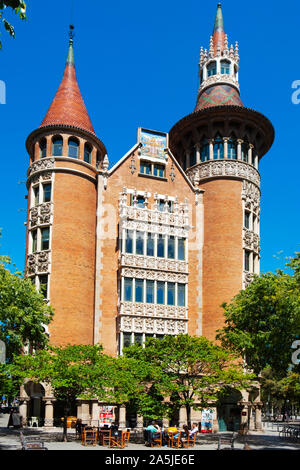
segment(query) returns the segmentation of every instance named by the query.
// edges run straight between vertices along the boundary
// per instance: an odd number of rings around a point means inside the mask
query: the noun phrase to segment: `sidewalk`
[[[245,437],[240,436],[235,443],[234,448],[238,450],[243,450],[246,442],[251,450],[300,450],[300,444],[280,438],[276,428],[269,426],[264,429],[264,433],[257,433],[253,432]],[[119,452],[116,448],[111,449],[104,447],[98,445],[94,447],[90,445],[85,448],[79,440],[75,441],[74,429],[68,429],[68,433],[70,441],[66,443],[58,441],[62,438],[62,427],[51,431],[41,428],[24,428],[24,434],[40,435],[46,446],[49,450],[90,450],[99,451],[103,450],[108,451]],[[0,450],[21,450],[19,431],[11,428],[7,430],[8,414],[0,414]],[[218,434],[212,435],[201,434],[194,448],[186,449],[176,449],[176,451],[192,452],[206,450],[217,450],[218,442]],[[131,443],[123,451],[139,451],[144,450],[149,451],[150,449],[142,444]],[[151,451],[169,451],[169,447],[151,448]]]

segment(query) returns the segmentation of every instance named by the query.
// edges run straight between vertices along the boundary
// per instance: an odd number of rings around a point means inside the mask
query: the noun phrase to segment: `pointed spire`
[[[221,52],[223,52],[224,47],[225,35],[224,24],[222,12],[221,3],[218,3],[217,7],[217,11],[214,25],[213,34],[213,39],[214,49],[216,52],[219,46]]]
[[[69,34],[69,45],[67,58],[63,78],[54,98],[40,127],[43,127],[51,125],[66,125],[82,129],[94,134],[95,134],[94,130],[81,95],[77,81],[75,68],[73,46],[74,28],[71,24]]]

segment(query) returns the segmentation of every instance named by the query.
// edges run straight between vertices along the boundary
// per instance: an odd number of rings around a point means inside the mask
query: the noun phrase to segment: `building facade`
[[[63,79],[41,125],[29,135],[26,145],[30,160],[27,176],[28,208],[26,251],[26,275],[34,280],[37,287],[44,286],[45,297],[55,309],[55,317],[48,330],[52,345],[79,344],[102,344],[106,353],[113,355],[122,354],[123,347],[133,343],[144,343],[149,336],[159,337],[184,333],[215,339],[216,331],[225,324],[221,304],[230,301],[240,290],[248,285],[254,273],[259,273],[260,247],[259,225],[260,217],[260,186],[259,161],[271,148],[274,138],[273,126],[268,119],[258,112],[244,106],[240,98],[238,44],[230,46],[224,28],[221,5],[218,4],[215,23],[208,50],[201,48],[199,66],[199,88],[194,111],[176,123],[168,133],[139,128],[135,145],[111,168],[104,143],[96,135],[84,104],[76,78],[73,50],[73,39],[71,34]],[[81,417],[97,416],[97,404],[88,412],[82,411],[87,404],[82,404]],[[48,424],[51,423],[51,400],[48,396]],[[243,406],[247,408],[247,397],[242,397]]]

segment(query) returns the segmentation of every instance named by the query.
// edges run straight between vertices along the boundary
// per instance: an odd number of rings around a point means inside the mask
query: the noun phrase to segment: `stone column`
[[[164,429],[169,428],[169,419],[167,418],[163,418],[162,423]]]
[[[119,428],[121,429],[125,429],[126,427],[126,406],[122,405],[119,409]]]
[[[21,397],[19,399],[19,412],[22,418],[22,421],[23,425],[27,425],[28,406],[29,398],[25,398]]]
[[[250,431],[254,431],[255,429],[255,423],[253,413],[253,405],[248,405],[249,422],[249,429]]]
[[[262,431],[261,413],[262,404],[257,404],[255,408],[255,430],[258,431]]]
[[[200,143],[196,144],[196,163],[199,164],[200,162],[200,144],[198,144]]]
[[[45,398],[43,399],[45,402],[45,417],[44,426],[47,427],[53,427],[54,423],[54,400],[52,399]]]
[[[228,159],[228,138],[226,137],[223,138],[224,144],[224,159]]]
[[[97,401],[93,401],[92,404],[92,420],[91,425],[94,426],[98,426],[99,416],[99,406]]]
[[[241,150],[241,146],[243,142],[243,140],[239,139],[237,139],[237,159],[240,160],[241,160],[242,157],[241,152],[242,154]]]
[[[137,424],[136,426],[139,431],[141,431],[143,429],[144,425],[144,421],[143,416],[138,414],[137,417]]]
[[[214,151],[213,147],[214,143],[214,139],[209,139],[209,160],[213,160],[213,155]]]
[[[248,163],[252,164],[253,166],[253,157],[252,155],[254,146],[252,145],[254,144],[249,144],[248,157]]]
[[[85,424],[90,424],[90,419],[89,406],[89,402],[87,401],[82,401],[81,404],[81,415],[82,423]]]

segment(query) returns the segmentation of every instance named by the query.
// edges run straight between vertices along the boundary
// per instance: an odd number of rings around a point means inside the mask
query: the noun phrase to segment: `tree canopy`
[[[17,16],[18,15],[21,20],[26,20],[26,2],[22,0],[0,0],[0,20],[5,30],[14,38],[15,38],[15,31],[14,27],[8,20],[5,14],[5,11],[7,8],[14,12]],[[0,39],[0,49],[2,49],[2,43]]]

